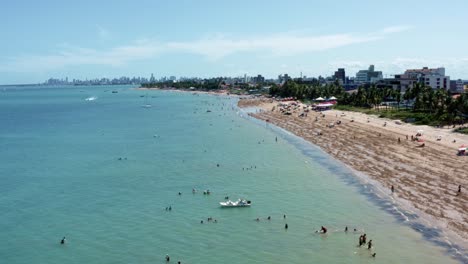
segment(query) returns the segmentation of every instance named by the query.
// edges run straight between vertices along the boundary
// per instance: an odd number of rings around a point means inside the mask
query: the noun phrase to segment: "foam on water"
[[[2,183],[0,187],[0,230],[4,239],[0,239],[0,259],[6,263],[164,263],[164,255],[169,254],[172,261],[180,260],[184,263],[303,263],[312,261],[321,263],[456,263],[446,248],[429,243],[421,233],[394,217],[394,205],[375,201],[372,188],[362,188],[362,184],[349,169],[340,165],[316,148],[296,143],[277,131],[267,129],[239,116],[234,107],[235,99],[214,96],[155,91],[151,100],[152,108],[140,108],[142,92],[125,87],[77,87],[62,89],[9,89],[0,95],[0,178]],[[219,204],[226,197],[252,199],[252,208],[220,209]],[[375,242],[372,250],[356,247],[360,232],[339,232],[346,226],[364,231]],[[83,103],[81,89],[100,98],[91,104]],[[323,236],[313,233],[323,224],[331,231]],[[192,189],[213,191],[210,195],[192,194]],[[67,238],[67,245],[58,244],[63,235]],[[216,219],[217,223],[206,221],[209,216]],[[377,258],[370,257],[372,252],[377,253]],[[404,212],[411,222],[412,215]]]

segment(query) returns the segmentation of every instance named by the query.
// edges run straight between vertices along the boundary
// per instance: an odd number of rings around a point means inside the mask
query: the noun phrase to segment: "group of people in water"
[[[217,220],[211,217],[208,217],[207,220],[207,222],[210,222],[217,223]],[[203,224],[204,222],[202,219],[200,223]]]
[[[367,237],[365,233],[362,235],[360,235],[359,240],[359,247],[363,247],[362,246],[367,244],[367,247],[369,250],[372,249],[372,240],[369,240],[367,243]],[[322,226],[321,226],[320,230],[314,231],[317,233],[326,234],[327,232],[328,231],[326,227]],[[348,226],[346,226],[344,230],[345,233],[349,232],[348,231]],[[354,229],[354,233],[358,232],[358,231],[355,227]],[[373,252],[372,257],[376,257],[376,253],[374,253]]]

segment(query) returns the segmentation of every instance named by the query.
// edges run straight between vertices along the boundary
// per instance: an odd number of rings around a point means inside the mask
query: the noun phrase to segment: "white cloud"
[[[97,27],[98,37],[103,40],[109,38],[111,34],[110,33],[108,30],[103,27],[99,25],[97,25]]]
[[[411,26],[403,25],[399,25],[401,26],[393,26],[387,27],[382,30],[382,33],[387,34],[394,33],[398,33],[410,30],[411,28]]]
[[[235,38],[223,36],[207,37],[193,41],[177,42],[161,42],[153,40],[146,40],[138,41],[129,45],[115,47],[108,50],[101,50],[77,48],[66,45],[57,53],[45,55],[20,55],[3,61],[0,65],[0,72],[45,72],[70,66],[85,65],[101,65],[115,67],[127,64],[132,61],[150,59],[164,53],[190,53],[200,55],[211,61],[215,61],[232,54],[243,52],[257,52],[277,56],[289,56],[333,49],[360,43],[370,42],[385,38],[387,34],[400,32],[409,28],[405,26],[387,27],[381,31],[367,34],[338,34],[315,36],[309,36],[297,33],[280,34],[247,38]],[[108,37],[110,32],[97,25],[99,37]]]

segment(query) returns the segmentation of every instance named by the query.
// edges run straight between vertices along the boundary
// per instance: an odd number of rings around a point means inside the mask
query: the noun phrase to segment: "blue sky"
[[[446,66],[446,72],[452,79],[461,78],[468,79],[468,23],[466,19],[468,4],[467,0],[427,1],[366,1],[362,0],[350,1],[218,1],[155,1],[59,1],[28,1],[16,0],[1,3],[0,30],[2,37],[0,43],[0,84],[33,83],[41,82],[50,77],[87,78],[129,76],[149,76],[152,72],[157,77],[170,75],[207,77],[216,76],[237,76],[262,74],[268,77],[275,77],[283,72],[298,77],[301,71],[306,76],[330,75],[339,67],[345,67],[349,75],[371,64],[388,75],[402,72],[406,68]]]

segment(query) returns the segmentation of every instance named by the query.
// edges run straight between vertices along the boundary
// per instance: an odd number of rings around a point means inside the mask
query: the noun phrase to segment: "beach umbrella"
[[[420,138],[416,141],[421,143],[424,142],[424,139]]]
[[[461,144],[463,145],[459,146],[460,150],[461,148],[465,148],[466,150],[467,146],[466,144]]]
[[[465,151],[466,150],[465,146],[464,148],[458,148],[458,151]]]
[[[324,99],[325,98],[319,97],[314,100],[319,101],[323,101]]]
[[[333,96],[328,99],[330,100],[336,100],[337,98]]]
[[[417,130],[417,134],[418,133],[422,134],[423,132],[423,130]]]

